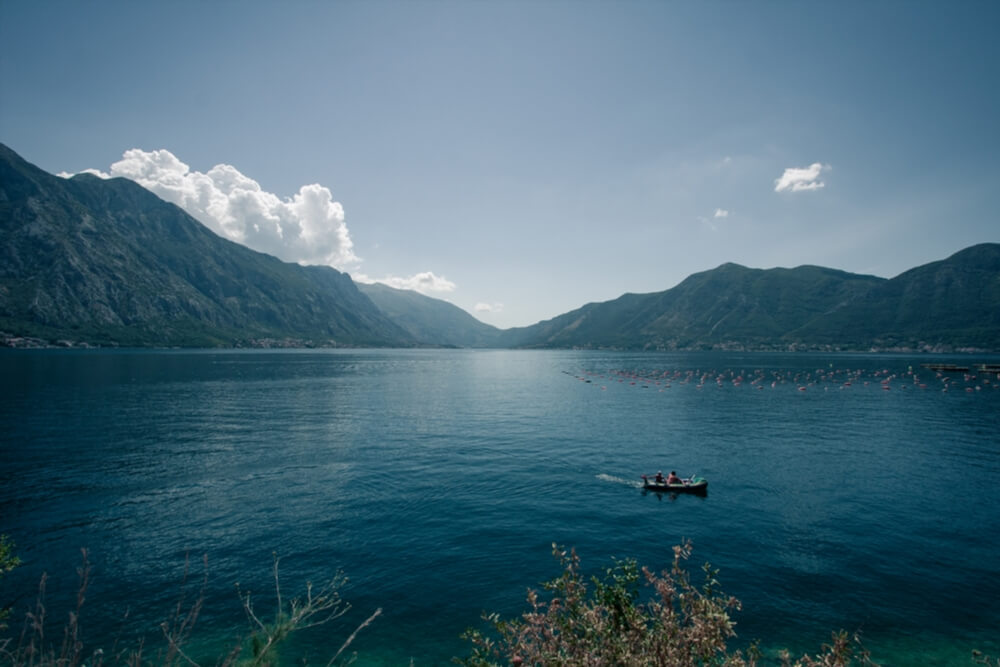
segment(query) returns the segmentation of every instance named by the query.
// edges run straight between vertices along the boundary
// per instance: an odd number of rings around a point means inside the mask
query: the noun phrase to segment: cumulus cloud
[[[714,218],[727,218],[729,215],[729,211],[721,208],[717,208],[714,213]]]
[[[352,239],[345,223],[343,206],[334,199],[329,189],[318,184],[303,185],[294,196],[284,199],[262,189],[258,183],[230,165],[218,164],[205,173],[194,171],[168,150],[146,151],[139,149],[125,151],[121,160],[112,164],[109,174],[91,169],[84,171],[104,178],[123,177],[131,179],[164,199],[177,205],[221,236],[290,262],[327,265],[343,270],[355,269],[361,261],[354,253]]]
[[[329,189],[318,184],[303,185],[293,197],[283,199],[262,189],[258,183],[231,165],[219,164],[204,173],[193,170],[168,150],[145,151],[138,148],[125,151],[121,160],[112,164],[109,173],[90,168],[77,173],[89,173],[102,178],[123,177],[133,180],[165,200],[175,204],[221,236],[289,262],[326,265],[351,273],[357,282],[379,282],[401,289],[408,289],[427,294],[455,291],[455,283],[428,270],[407,278],[391,276],[378,280],[359,272],[362,259],[356,256],[342,205],[334,199]],[[75,174],[61,172],[59,176],[69,178]]]
[[[825,183],[819,180],[821,173],[832,168],[828,165],[823,165],[818,162],[804,168],[786,168],[782,176],[775,180],[775,192],[789,191],[793,192],[815,190],[825,187]]]

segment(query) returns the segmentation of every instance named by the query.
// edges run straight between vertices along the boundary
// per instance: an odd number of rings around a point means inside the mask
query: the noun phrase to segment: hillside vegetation
[[[814,266],[763,270],[728,264],[690,276],[674,288],[653,294],[626,294],[612,301],[591,304],[530,327],[505,331],[500,341],[508,346],[643,349],[752,349],[897,350],[935,351],[1000,350],[1000,244],[982,244],[965,249],[944,260],[912,269],[890,280]]]
[[[157,346],[312,345],[409,345],[415,341],[359,292],[350,277],[331,268],[291,265],[217,236],[178,207],[164,201],[127,178],[104,180],[84,173],[67,180],[46,173],[25,162],[5,146],[0,148],[0,330],[12,335],[104,345]]]
[[[799,350],[1000,351],[1000,243],[980,244],[889,279],[814,266],[760,270],[729,263],[692,275],[670,290],[647,294],[626,294],[611,301],[590,304],[532,326],[503,330],[484,324],[449,302],[381,285],[356,285],[348,275],[327,267],[293,265],[221,238],[177,207],[162,200],[132,181],[79,175],[68,180],[47,174],[0,144],[0,341],[12,345],[56,343],[137,346],[405,346],[688,350],[692,349]]]

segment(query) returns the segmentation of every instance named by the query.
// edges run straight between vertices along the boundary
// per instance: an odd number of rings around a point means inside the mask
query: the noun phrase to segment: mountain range
[[[890,280],[814,266],[761,270],[730,264],[692,275],[670,290],[651,294],[627,294],[609,302],[592,304],[527,328],[507,344],[550,347],[613,347],[631,349],[783,349],[947,351],[1000,350],[1000,244],[977,244],[945,259],[912,269]]]
[[[85,173],[66,180],[35,168],[4,146],[0,146],[0,328],[12,336],[106,345],[144,346],[367,345],[414,345],[413,337],[381,312],[355,285],[349,276],[329,268],[289,264],[217,236],[178,207],[164,201],[129,179],[102,179]]]
[[[85,173],[66,179],[43,172],[0,143],[0,342],[9,345],[216,346],[408,346],[632,349],[766,349],[1000,351],[1000,243],[983,243],[888,279],[814,266],[762,270],[729,263],[691,276],[673,288],[651,294],[627,294],[607,302],[593,303],[531,326],[502,330],[483,323],[451,303],[379,284],[356,284],[348,275],[331,268],[286,263],[217,236],[182,210],[127,179],[102,179]]]

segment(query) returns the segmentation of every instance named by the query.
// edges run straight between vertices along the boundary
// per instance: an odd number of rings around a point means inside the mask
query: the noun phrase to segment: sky
[[[0,141],[46,172],[68,175],[85,171],[134,179],[226,237],[289,261],[335,266],[361,281],[381,281],[443,299],[500,328],[530,325],[596,301],[672,288],[689,275],[730,261],[759,269],[811,264],[889,278],[977,243],[1000,241],[1000,3],[985,1],[625,1],[481,0],[160,2],[0,0]]]

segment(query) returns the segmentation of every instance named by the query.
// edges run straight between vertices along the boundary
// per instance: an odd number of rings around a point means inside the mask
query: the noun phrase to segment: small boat
[[[642,476],[644,489],[659,492],[682,493],[703,494],[707,493],[708,480],[695,476],[685,479],[680,483],[669,484],[665,482],[659,483],[643,474]]]

